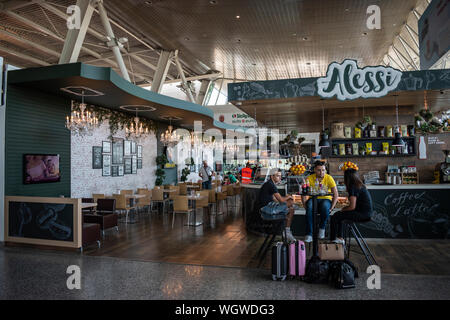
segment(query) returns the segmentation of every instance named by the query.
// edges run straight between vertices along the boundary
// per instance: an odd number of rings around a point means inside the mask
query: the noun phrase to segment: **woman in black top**
[[[331,218],[330,223],[330,240],[336,243],[344,243],[342,236],[343,232],[342,227],[342,221],[347,220],[357,222],[369,221],[372,214],[372,200],[370,195],[355,169],[347,169],[344,174],[344,182],[346,186],[350,203],[349,206],[345,207],[340,211],[335,213]]]

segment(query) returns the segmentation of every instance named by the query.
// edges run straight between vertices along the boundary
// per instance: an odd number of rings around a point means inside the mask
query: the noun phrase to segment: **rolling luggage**
[[[289,245],[289,275],[293,277],[300,276],[305,276],[306,260],[306,254],[305,245],[303,241],[298,240]]]
[[[285,281],[287,275],[288,263],[288,259],[287,246],[282,242],[277,242],[275,246],[273,246],[272,251],[272,279],[276,281],[277,280]]]

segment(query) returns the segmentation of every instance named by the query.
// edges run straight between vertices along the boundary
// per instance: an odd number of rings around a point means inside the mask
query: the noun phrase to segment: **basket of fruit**
[[[293,175],[297,176],[301,175],[306,171],[306,167],[303,165],[295,165],[290,168],[290,173]]]
[[[341,168],[342,171],[346,171],[348,169],[353,169],[357,171],[359,170],[358,166],[354,163],[349,161],[348,161],[344,162],[344,163]]]

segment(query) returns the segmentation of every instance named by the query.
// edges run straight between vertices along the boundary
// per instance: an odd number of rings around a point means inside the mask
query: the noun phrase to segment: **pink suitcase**
[[[305,276],[306,260],[306,254],[305,245],[303,241],[297,240],[296,242],[289,244],[289,252],[288,250],[289,258],[289,276]]]

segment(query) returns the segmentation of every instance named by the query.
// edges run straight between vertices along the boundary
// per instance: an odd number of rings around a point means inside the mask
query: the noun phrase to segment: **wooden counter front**
[[[73,248],[80,248],[82,245],[82,228],[81,199],[61,198],[33,197],[13,196],[5,196],[5,222],[4,226],[5,236],[5,242]]]

